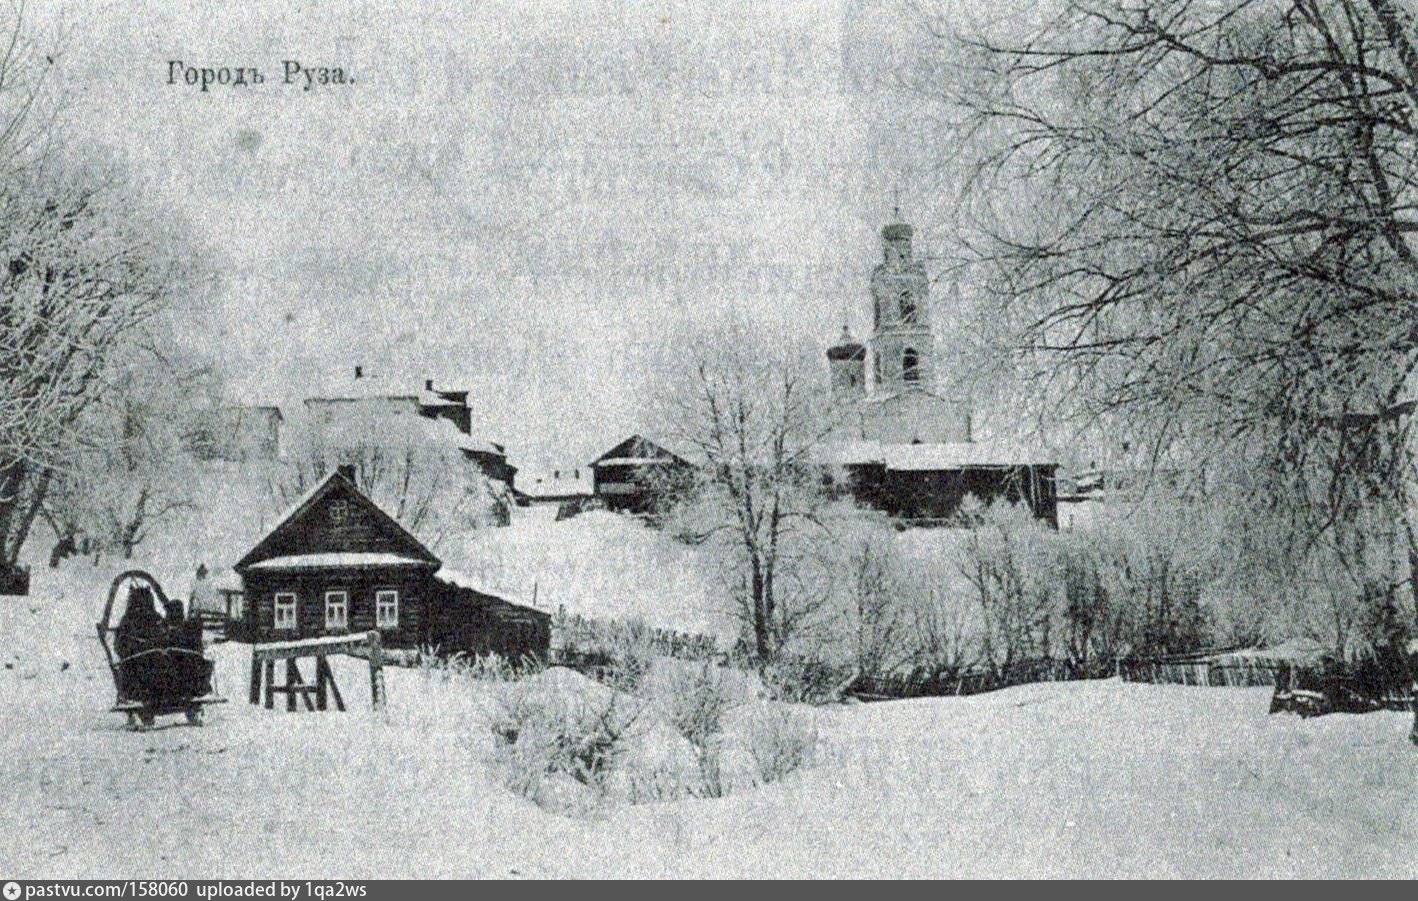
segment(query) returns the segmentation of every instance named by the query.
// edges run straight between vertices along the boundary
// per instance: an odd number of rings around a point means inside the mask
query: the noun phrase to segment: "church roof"
[[[851,334],[845,325],[837,344],[827,350],[828,360],[858,360],[865,359],[865,346],[856,340]]]
[[[893,471],[939,471],[972,468],[998,468],[1018,466],[1055,466],[1056,462],[1044,459],[1042,455],[1011,446],[973,442],[956,442],[904,444],[862,440],[841,442],[825,445],[819,455],[820,462],[838,465],[881,465]]]

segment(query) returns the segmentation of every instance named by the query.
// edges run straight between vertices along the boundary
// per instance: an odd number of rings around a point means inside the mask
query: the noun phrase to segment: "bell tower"
[[[868,342],[872,383],[876,393],[894,394],[907,389],[931,387],[934,376],[934,345],[928,317],[929,286],[924,265],[913,258],[912,247],[913,230],[911,225],[901,222],[898,209],[897,220],[882,229],[883,261],[873,269],[870,286],[873,303],[873,333]]]

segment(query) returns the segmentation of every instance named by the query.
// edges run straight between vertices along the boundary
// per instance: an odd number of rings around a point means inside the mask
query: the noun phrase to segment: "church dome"
[[[865,346],[854,339],[848,328],[845,326],[837,344],[828,349],[827,354],[829,360],[861,360],[865,358]]]

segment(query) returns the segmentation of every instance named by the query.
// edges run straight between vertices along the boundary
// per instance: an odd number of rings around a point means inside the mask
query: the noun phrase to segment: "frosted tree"
[[[200,466],[189,451],[192,411],[218,403],[221,385],[207,364],[171,348],[172,340],[155,347],[134,341],[122,347],[110,364],[112,386],[87,406],[77,421],[77,442],[51,480],[42,512],[61,541],[82,536],[98,550],[113,551],[129,559],[155,528],[197,508]]]
[[[984,28],[941,49],[942,63],[917,82],[962,111],[959,124],[969,176],[962,242],[998,303],[986,313],[999,347],[1015,353],[1056,412],[1076,414],[1080,423],[1125,422],[1147,458],[1181,460],[1206,490],[1229,485],[1242,522],[1283,518],[1285,540],[1267,552],[1297,560],[1323,542],[1353,568],[1379,571],[1389,597],[1412,583],[1418,564],[1413,514],[1412,376],[1418,364],[1418,207],[1418,73],[1413,20],[1392,0],[1233,0],[1204,4],[1151,0],[1064,0],[1052,22],[1022,40]]]
[[[805,350],[771,343],[758,331],[731,323],[709,331],[687,335],[675,344],[675,362],[665,366],[668,380],[661,411],[665,434],[692,455],[698,474],[673,512],[671,529],[717,551],[723,575],[757,660],[769,662],[793,640],[812,630],[833,599],[828,567],[822,558],[829,541],[819,513],[825,500],[823,478],[815,453],[830,430],[832,421],[824,404],[827,385],[814,356]]]
[[[463,537],[481,527],[505,523],[509,498],[462,451],[458,443],[465,439],[450,422],[431,420],[412,413],[397,415],[378,409],[347,411],[329,424],[309,421],[291,431],[287,464],[269,486],[276,506],[287,505],[340,466],[354,466],[357,485],[384,510],[436,551],[457,551]]]
[[[53,104],[46,93],[45,74],[55,58],[32,42],[16,6],[0,12],[0,238],[0,572],[13,570],[55,475],[80,464],[86,410],[115,386],[114,360],[150,327],[175,297],[189,298],[205,286],[197,250],[175,216],[148,208],[117,164],[75,149],[55,123]]]

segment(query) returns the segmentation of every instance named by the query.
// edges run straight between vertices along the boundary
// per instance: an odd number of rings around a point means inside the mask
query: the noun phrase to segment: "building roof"
[[[866,347],[852,336],[848,327],[844,325],[842,333],[837,344],[828,348],[827,353],[829,360],[865,360]]]
[[[327,568],[399,566],[404,565],[427,566],[433,565],[428,561],[397,554],[376,552],[323,552],[318,553],[278,556],[250,564],[247,569],[281,570]]]
[[[968,442],[901,444],[862,440],[831,443],[824,446],[818,456],[820,462],[838,465],[882,465],[893,471],[936,471],[972,468],[999,468],[1017,466],[1057,466],[1039,455],[1007,446]]]
[[[691,463],[681,455],[666,447],[664,443],[654,441],[639,434],[635,434],[619,443],[591,462],[590,466],[605,465],[648,465],[675,462],[689,466]]]
[[[400,413],[389,407],[366,403],[364,399],[329,399],[311,398],[307,402],[346,403],[349,407],[342,408],[327,422],[319,423],[317,427],[327,439],[340,442],[347,437],[352,445],[448,447],[467,452],[505,458],[505,452],[498,444],[466,435],[447,418],[426,416],[412,411]]]
[[[462,572],[444,567],[435,572],[434,578],[444,584],[468,591],[490,598],[501,604],[545,617],[551,616],[548,612],[529,604],[508,600],[507,592],[492,590],[476,579]]]
[[[298,554],[282,553],[284,548],[301,546],[307,542],[307,533],[301,521],[322,501],[335,493],[352,501],[370,517],[384,528],[385,537],[397,550],[371,553],[395,553],[399,556],[437,565],[441,562],[428,548],[393,518],[366,496],[349,480],[337,470],[331,472],[284,511],[273,528],[232,567],[238,571],[252,567],[266,560],[341,553],[325,551]]]

